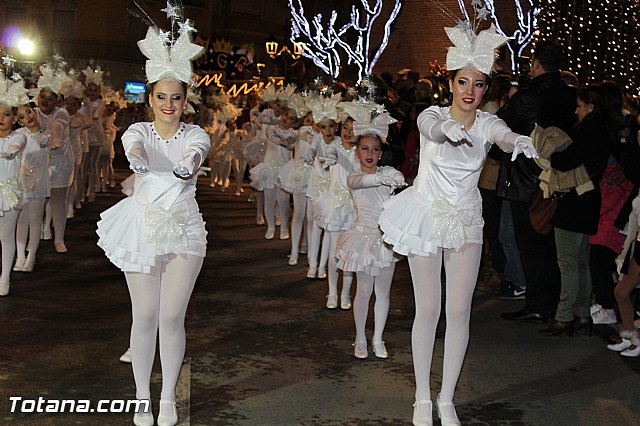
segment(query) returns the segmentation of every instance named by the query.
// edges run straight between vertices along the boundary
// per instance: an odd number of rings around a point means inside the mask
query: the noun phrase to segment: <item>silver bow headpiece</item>
[[[398,121],[390,116],[383,106],[372,102],[362,102],[354,101],[342,103],[339,106],[354,120],[353,125],[353,131],[356,136],[365,135],[375,135],[379,136],[384,140],[388,136],[389,125]]]
[[[55,93],[58,94],[63,85],[70,79],[63,71],[56,71],[51,67],[46,64],[39,67],[41,75],[37,82],[38,92],[46,87]]]
[[[297,117],[300,119],[304,118],[311,110],[307,105],[306,99],[298,93],[294,93],[290,98],[288,103],[288,107],[293,109],[296,113]]]
[[[138,41],[138,46],[140,50],[147,58],[145,69],[148,82],[153,83],[163,79],[168,79],[180,81],[186,83],[190,82],[192,75],[192,71],[191,60],[200,54],[204,49],[202,46],[192,43],[189,34],[189,29],[185,30],[180,29],[180,34],[178,38],[173,44],[166,45],[166,36],[164,36],[157,27],[149,27],[145,39]]]
[[[0,72],[0,105],[15,107],[28,104],[29,102],[29,97],[27,96],[28,90],[24,86],[24,82],[21,80],[15,81],[6,78],[4,74]]]
[[[490,74],[493,66],[496,55],[495,50],[507,42],[508,38],[499,34],[493,24],[487,29],[482,31],[477,35],[466,26],[461,24],[454,27],[445,28],[448,37],[455,46],[449,47],[446,60],[446,68],[449,70],[455,70],[469,66],[474,68],[483,73]]]
[[[315,123],[319,123],[323,120],[328,119],[338,121],[338,114],[337,105],[340,101],[341,97],[339,93],[337,93],[329,97],[321,96],[314,97],[308,100],[307,101],[307,107],[311,110]]]
[[[274,101],[278,99],[278,93],[276,90],[276,86],[275,84],[271,84],[264,88],[264,89],[261,96],[261,101],[267,103]]]

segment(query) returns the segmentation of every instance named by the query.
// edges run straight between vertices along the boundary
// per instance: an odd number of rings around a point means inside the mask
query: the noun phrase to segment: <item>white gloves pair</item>
[[[466,141],[470,144],[472,140],[470,135],[466,130],[464,124],[458,122],[452,119],[444,121],[441,125],[441,130],[444,135],[451,141],[455,143]]]
[[[525,155],[528,158],[538,158],[539,156],[534,146],[531,138],[527,136],[519,136],[516,140],[515,146],[512,154],[511,161],[515,161],[516,157],[521,153]]]
[[[337,164],[338,160],[338,156],[337,149],[333,146],[328,146],[325,156],[317,156],[320,162],[325,170],[331,166]]]
[[[407,184],[404,179],[404,177],[398,174],[391,176],[386,176],[379,174],[375,178],[376,183],[380,185],[388,186],[393,188],[397,188],[407,186]]]

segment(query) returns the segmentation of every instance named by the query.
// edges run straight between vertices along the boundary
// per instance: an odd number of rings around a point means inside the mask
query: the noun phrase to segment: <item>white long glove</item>
[[[179,177],[184,179],[189,178],[194,174],[196,167],[196,160],[197,152],[193,151],[187,151],[184,156],[182,160],[179,161],[173,170],[174,174]]]
[[[471,143],[471,137],[465,129],[464,123],[463,124],[451,119],[444,121],[441,125],[441,131],[450,141],[455,142],[459,142],[466,141]]]
[[[387,176],[378,174],[380,175],[376,175],[375,181],[381,185],[388,186],[394,188],[403,187],[407,185],[403,177],[399,175],[391,176]]]
[[[0,157],[7,159],[12,159],[21,151],[22,147],[20,145],[14,144],[16,145],[11,145],[7,146],[5,150],[1,153],[0,152]]]
[[[537,151],[534,146],[531,138],[526,136],[521,136],[516,139],[516,141],[512,155],[511,161],[515,161],[516,157],[520,154],[524,154],[528,158],[538,158],[539,156]]]
[[[324,169],[328,169],[331,166],[337,164],[338,160],[338,156],[337,149],[333,146],[329,146],[328,148],[327,146],[327,151],[325,156],[318,156],[318,158]]]
[[[129,166],[132,171],[137,174],[144,174],[148,173],[149,169],[148,161],[140,155],[136,154],[132,152],[126,152],[126,156],[129,162]]]

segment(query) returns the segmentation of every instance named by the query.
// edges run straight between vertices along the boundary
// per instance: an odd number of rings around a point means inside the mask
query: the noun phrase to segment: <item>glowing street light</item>
[[[21,39],[18,43],[18,48],[20,53],[24,55],[32,55],[34,51],[34,45],[32,41],[28,39]]]

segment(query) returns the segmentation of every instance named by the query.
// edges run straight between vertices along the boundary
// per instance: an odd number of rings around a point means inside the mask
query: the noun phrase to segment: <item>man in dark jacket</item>
[[[506,154],[501,163],[500,175],[497,187],[498,195],[511,204],[515,237],[520,254],[526,281],[526,303],[524,308],[516,312],[501,314],[504,319],[522,321],[546,322],[550,311],[556,310],[560,285],[560,276],[557,262],[553,232],[549,235],[541,235],[533,229],[529,214],[529,209],[534,193],[538,190],[540,169],[532,159],[519,155],[513,163]],[[576,91],[562,80],[560,70],[563,58],[562,47],[554,42],[542,41],[537,44],[532,57],[531,72],[532,80],[518,91],[498,114],[514,132],[530,136],[536,124],[544,128],[554,126],[568,132],[575,123]]]

